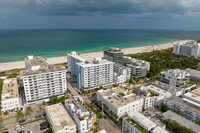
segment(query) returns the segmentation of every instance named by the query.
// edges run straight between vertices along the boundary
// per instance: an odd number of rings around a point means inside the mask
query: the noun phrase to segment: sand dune
[[[173,44],[179,42],[185,43],[186,42],[190,40],[182,40],[180,41],[174,42],[172,43],[168,43],[156,45],[150,46],[139,47],[127,48],[121,50],[125,53],[123,54],[133,54],[137,53],[150,52],[156,50],[160,50],[169,48],[173,47]],[[12,62],[0,63],[0,71],[2,71],[14,69],[25,68],[25,66],[24,61],[15,61],[17,62]],[[47,62],[50,64],[54,64],[63,63],[67,61],[67,57],[66,56],[63,56],[59,57],[55,57],[47,58]],[[103,51],[99,52],[95,52],[89,53],[84,53],[86,54],[93,57],[103,57]]]

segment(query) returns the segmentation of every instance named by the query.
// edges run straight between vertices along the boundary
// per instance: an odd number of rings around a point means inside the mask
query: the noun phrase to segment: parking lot
[[[41,126],[40,124],[44,122],[45,121],[42,120],[38,121],[24,125],[23,128],[24,129],[18,130],[18,131],[13,128],[11,129],[9,129],[9,133],[20,133],[18,132],[23,131],[26,133],[28,131],[32,131],[32,133],[43,133],[47,130],[49,130],[47,128],[42,130],[40,130]],[[24,132],[20,132],[22,133]]]

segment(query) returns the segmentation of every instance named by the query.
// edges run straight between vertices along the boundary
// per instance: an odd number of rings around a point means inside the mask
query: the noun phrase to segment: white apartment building
[[[93,60],[93,58],[86,55],[84,55],[80,53],[78,53],[74,51],[70,52],[72,53],[67,54],[67,58],[68,68],[68,72],[70,72],[73,76],[77,76],[77,65],[76,64],[80,62],[83,62],[87,60]]]
[[[65,100],[65,106],[70,115],[74,121],[77,127],[77,132],[80,133],[93,133],[93,131],[95,128],[94,122],[96,122],[96,116],[93,112],[91,113],[84,107],[82,103],[81,103],[77,100],[76,100],[69,99]]]
[[[146,132],[161,133],[168,133],[165,129],[161,128],[160,127],[155,124],[157,123],[155,123],[146,117],[142,114],[137,111],[133,111],[129,113],[128,112],[128,117],[127,117],[124,119],[123,120],[122,127],[123,133],[142,133]],[[161,132],[156,132],[159,131]]]
[[[196,89],[192,91],[185,94],[184,95],[183,100],[195,105],[199,107],[200,107],[200,88]]]
[[[10,111],[15,111],[16,109],[20,109],[20,102],[18,90],[18,86],[17,79],[15,78],[11,78],[13,79],[5,79],[3,82],[3,86],[1,98],[2,99],[1,102],[1,109],[2,107],[1,111],[3,112]]]
[[[151,70],[150,69],[150,62],[149,62],[142,60],[134,59],[136,58],[126,57],[124,55],[123,59],[125,64],[126,62],[127,66],[131,68],[131,72],[134,77],[143,77],[147,75],[147,71]]]
[[[102,60],[99,56],[99,58],[93,58],[93,60],[87,60],[83,62],[77,63],[77,85],[79,89],[88,90],[94,89],[99,87],[102,86],[112,85],[114,83],[113,80],[113,64],[115,63],[106,60]]]
[[[67,88],[66,79],[66,68],[63,66],[53,66],[48,64],[42,57],[38,57],[28,56],[25,60],[25,62],[26,70],[24,70],[20,71],[20,77],[22,84],[24,88],[25,100],[24,98],[25,104],[31,104],[40,102],[44,101],[48,101],[50,96],[54,95],[57,96],[61,96],[66,93]]]
[[[128,94],[128,90],[124,89],[121,87],[116,87],[118,88],[114,88],[106,90],[99,90],[97,93],[97,101],[102,101],[100,102],[108,106],[108,111],[112,111],[114,114],[118,116],[118,118],[122,117],[124,114],[129,113],[135,110],[136,111],[142,111],[143,103],[143,98],[132,93],[130,94]],[[122,95],[123,93],[124,95],[124,96]]]
[[[190,103],[191,102],[186,101],[181,98],[173,96],[169,98],[167,98],[164,100],[164,104],[166,104],[170,109],[174,111],[178,110],[182,112],[182,116],[192,121],[198,122],[199,120],[200,122],[200,107]]]
[[[196,43],[195,41],[191,41],[184,44],[180,43],[175,44],[173,48],[173,53],[176,54],[188,56],[193,56],[197,58],[198,56],[199,58],[200,52],[200,43]]]
[[[47,116],[47,119],[53,132],[54,133],[76,133],[76,125],[68,113],[65,109],[63,105],[60,102],[59,104],[55,104],[50,106],[48,106],[45,108]]]
[[[160,81],[170,85],[170,86],[175,87],[184,79],[189,79],[190,75],[190,74],[183,70],[177,69],[169,69],[171,70],[161,72],[160,75]]]

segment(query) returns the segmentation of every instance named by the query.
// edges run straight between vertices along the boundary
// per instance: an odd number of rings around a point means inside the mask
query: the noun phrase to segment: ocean
[[[101,29],[89,30],[84,29],[82,30],[0,30],[0,63],[4,62],[19,61],[23,60],[28,55],[41,56],[45,58],[47,57],[66,56],[66,54],[72,51],[76,51],[84,53],[89,52],[93,52],[102,51],[110,47],[114,47],[125,48],[142,46],[153,45],[181,40],[186,39],[192,39],[196,40],[200,39],[200,31],[178,31],[156,30],[99,30]]]

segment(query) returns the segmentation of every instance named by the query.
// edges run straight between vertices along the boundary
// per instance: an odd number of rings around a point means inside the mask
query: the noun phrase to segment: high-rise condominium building
[[[195,41],[191,41],[184,44],[180,43],[175,44],[173,48],[173,53],[176,54],[182,55],[189,56],[199,57],[200,55],[200,43],[196,43]]]
[[[22,82],[24,88],[25,100],[26,104],[30,104],[44,101],[48,101],[50,96],[54,95],[57,96],[59,96],[64,95],[67,89],[66,78],[66,68],[63,66],[56,66],[50,65],[46,62],[44,58],[40,57],[27,56],[29,57],[25,58],[25,62],[26,70],[24,70],[20,71],[20,78]]]
[[[73,76],[77,76],[77,68],[76,64],[80,62],[83,62],[87,60],[92,60],[93,58],[86,55],[84,55],[80,53],[78,53],[74,51],[73,51],[67,55],[68,70],[68,72],[70,72]]]
[[[77,63],[77,85],[79,89],[88,90],[98,88],[96,87],[111,85],[113,84],[113,64],[115,63],[105,60],[100,59],[102,58],[93,58],[93,60],[87,60],[83,62]]]
[[[110,48],[109,49],[104,51],[104,59],[114,62],[119,63],[123,63],[123,51],[122,53],[121,49],[112,47]]]

